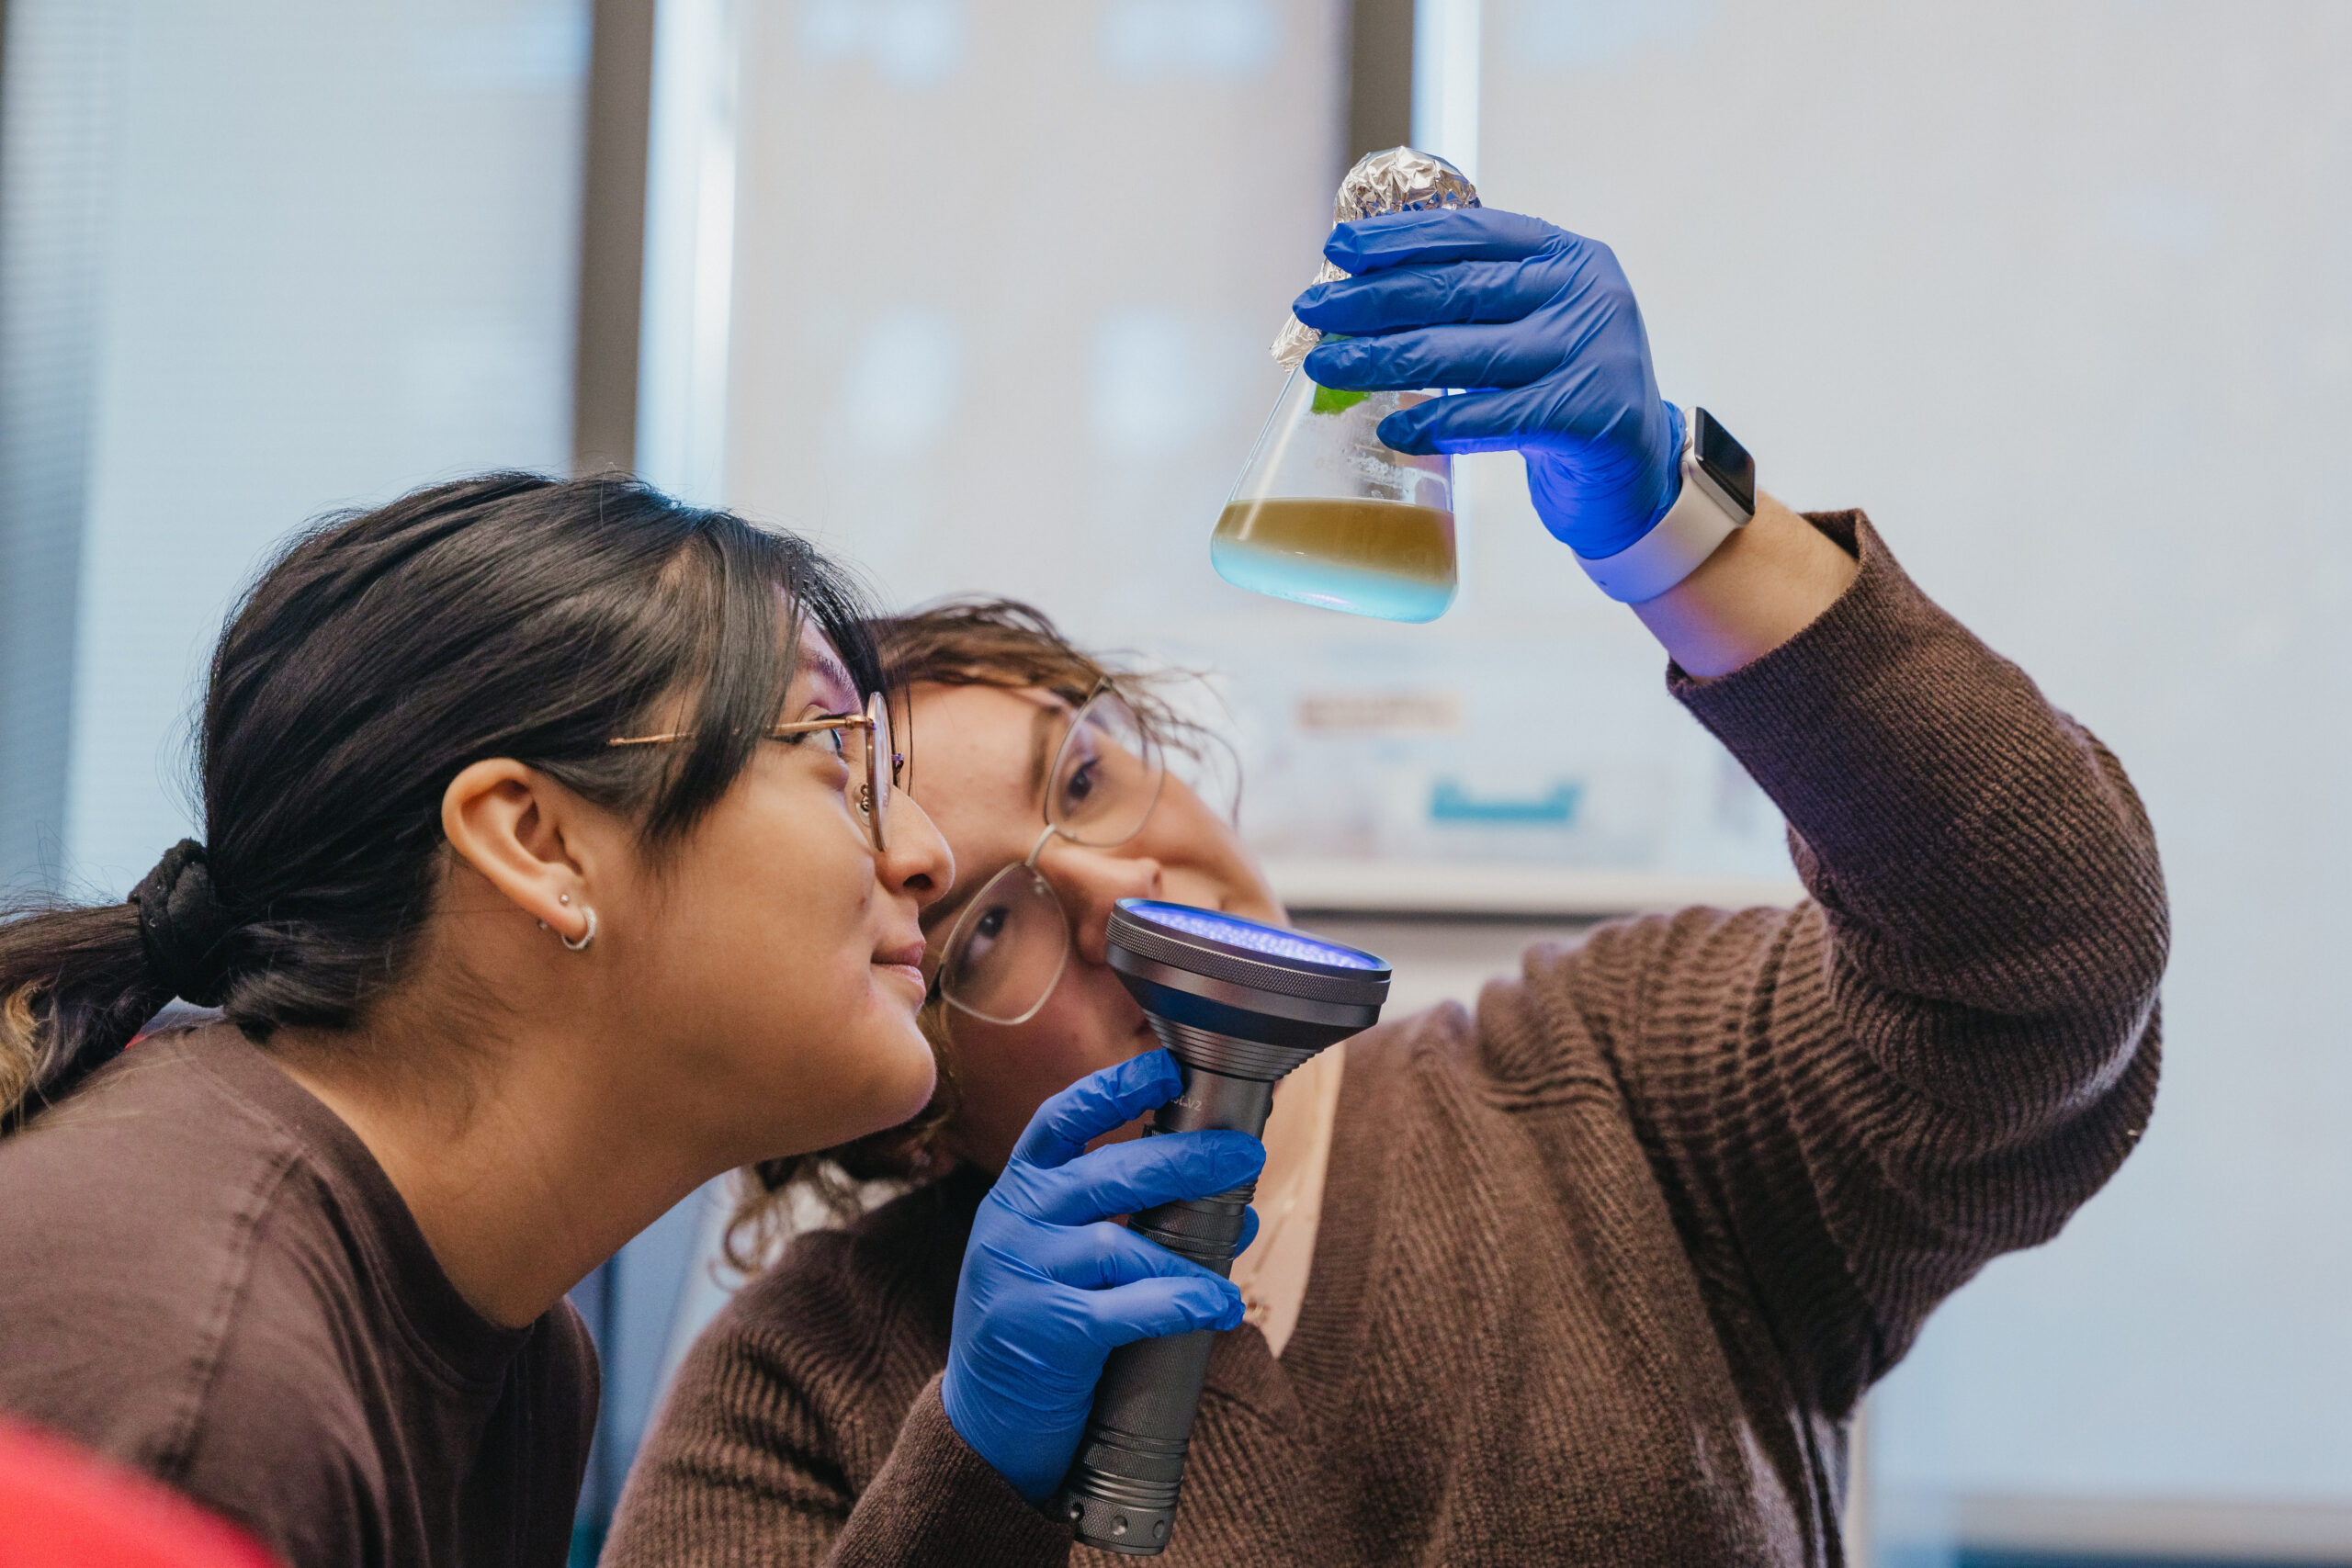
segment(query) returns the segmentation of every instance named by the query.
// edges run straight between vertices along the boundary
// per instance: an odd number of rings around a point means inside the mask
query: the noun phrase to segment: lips
[[[926,947],[921,940],[876,951],[871,963],[877,969],[906,979],[918,999],[928,992],[928,984],[920,966]]]

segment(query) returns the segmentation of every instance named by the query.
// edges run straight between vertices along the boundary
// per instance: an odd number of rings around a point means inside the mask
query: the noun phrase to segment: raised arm
[[[1689,1247],[1703,1271],[1769,1325],[1769,1352],[1821,1407],[1839,1412],[1907,1347],[1929,1308],[1999,1251],[2044,1240],[2119,1165],[2146,1121],[2156,1077],[2155,996],[2166,952],[2166,904],[2149,824],[2114,758],[1910,583],[1858,513],[1804,520],[1763,496],[1754,519],[1633,609],[1674,657],[1674,692],[1731,749],[1787,816],[1812,902],[1795,911],[1699,911],[1605,930],[1579,953],[1532,960],[1526,986],[1489,994],[1499,1034],[1599,1055],[1622,1089]],[[1300,319],[1350,338],[1317,348],[1308,372],[1339,387],[1453,385],[1481,389],[1390,416],[1382,438],[1408,450],[1520,449],[1543,521],[1602,583],[1626,580],[1608,563],[1636,548],[1670,560],[1653,537],[1683,493],[1683,416],[1659,399],[1633,292],[1607,247],[1512,214],[1457,210],[1342,224],[1326,253],[1357,276],[1301,297]],[[1505,1071],[1553,1072],[1541,1052]]]
[[[1817,520],[1860,556],[1858,579],[1829,612],[1768,656],[1713,682],[1674,673],[1676,691],[1781,807],[1812,900],[1795,910],[1694,911],[1605,929],[1579,952],[1531,964],[1524,994],[1496,1005],[1532,1009],[1544,1039],[1591,1042],[1618,1080],[1689,1247],[1713,1280],[1735,1282],[1770,1327],[1769,1352],[1819,1406],[1838,1414],[1907,1348],[1931,1308],[1999,1252],[2047,1241],[2129,1155],[2151,1111],[2159,1066],[2155,997],[2166,953],[2166,903],[2149,822],[2113,756],[1914,587],[1857,513]]]

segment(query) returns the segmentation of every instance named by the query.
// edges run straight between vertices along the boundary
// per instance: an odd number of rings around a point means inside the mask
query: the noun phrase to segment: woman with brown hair
[[[1301,320],[1339,334],[1306,361],[1324,386],[1487,388],[1389,416],[1380,438],[1400,450],[1520,449],[1541,516],[1669,654],[1668,688],[1781,806],[1810,898],[1794,908],[1701,909],[1606,924],[1577,947],[1539,946],[1478,1000],[1393,1020],[1322,1054],[1278,1091],[1256,1201],[1264,1226],[1234,1268],[1252,1320],[1216,1344],[1167,1560],[1220,1565],[1835,1563],[1856,1404],[1911,1345],[1930,1310],[1997,1253],[2047,1241],[2133,1148],[2154,1099],[2166,902],[2149,824],[2113,756],[1918,590],[1859,512],[1799,515],[1758,494],[1751,519],[1718,527],[1683,506],[1701,481],[1678,410],[1659,400],[1633,294],[1605,246],[1484,209],[1343,223],[1326,252],[1349,276],[1301,297]],[[1041,1509],[1078,1434],[938,1548],[906,1488],[880,1484],[897,1423],[956,1353],[955,1294],[969,1223],[1028,1108],[1074,1077],[1152,1045],[1143,1015],[1104,963],[1106,919],[1119,897],[1163,897],[1269,919],[1280,907],[1230,827],[1153,762],[1152,716],[1130,686],[1015,606],[960,605],[886,625],[922,744],[911,783],[958,856],[958,887],[923,914],[944,1093],[900,1134],[832,1151],[836,1173],[911,1179],[914,1190],[841,1229],[806,1234],[738,1294],[690,1355],[625,1495],[611,1551],[616,1562],[1057,1564],[1072,1549],[1068,1527]]]

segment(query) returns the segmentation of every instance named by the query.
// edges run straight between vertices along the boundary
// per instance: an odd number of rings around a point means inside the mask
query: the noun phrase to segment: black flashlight
[[[1376,1023],[1392,975],[1383,959],[1293,931],[1191,906],[1131,898],[1119,900],[1108,923],[1108,959],[1182,1068],[1183,1090],[1156,1112],[1152,1134],[1213,1129],[1262,1134],[1275,1083],[1320,1050]],[[1148,1556],[1164,1551],[1172,1529],[1185,1458],[1215,1333],[1206,1331],[1132,1343],[1112,1351],[1098,1386],[1091,1416],[1057,1502],[1080,1542],[1116,1552]],[[1255,1182],[1210,1198],[1169,1202],[1131,1216],[1132,1228],[1223,1276],[1228,1272]]]

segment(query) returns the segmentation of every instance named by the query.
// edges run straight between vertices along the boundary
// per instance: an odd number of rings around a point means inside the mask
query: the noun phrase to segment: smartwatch
[[[1680,457],[1681,486],[1678,500],[1646,534],[1620,552],[1599,559],[1576,556],[1584,571],[1611,598],[1626,604],[1644,604],[1679,584],[1710,557],[1724,541],[1750,520],[1756,509],[1755,468],[1751,455],[1702,408],[1692,409]]]

